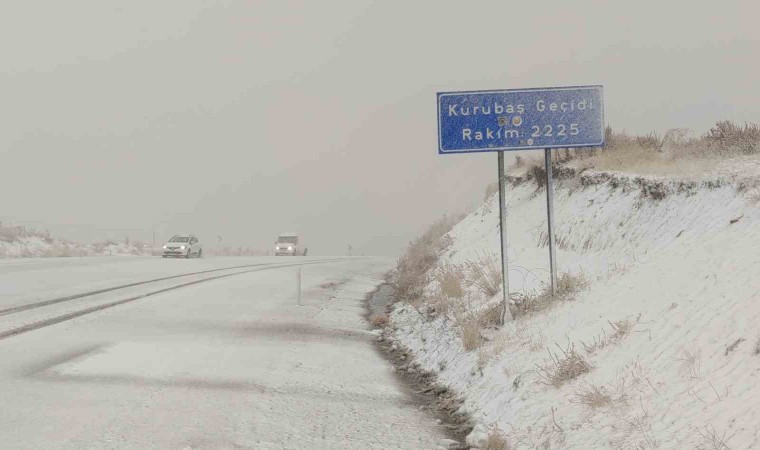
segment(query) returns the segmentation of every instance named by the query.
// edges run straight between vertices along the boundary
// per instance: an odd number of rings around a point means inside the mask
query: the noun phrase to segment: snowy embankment
[[[0,226],[0,258],[55,257],[100,256],[150,255],[154,252],[151,245],[137,241],[127,241],[120,243],[109,241],[87,244],[79,243],[50,237],[47,233],[43,234],[35,231],[28,231],[21,227]]]
[[[453,314],[437,311],[429,299],[441,295],[436,269],[459,266],[499,251],[498,204],[495,196],[455,226],[449,234],[452,240],[429,275],[425,301],[396,303],[388,334],[412,352],[417,363],[465,399],[464,407],[477,425],[468,438],[468,445],[483,446],[487,435],[502,434],[513,448],[760,448],[760,390],[755,386],[760,379],[760,210],[747,180],[719,179],[683,181],[589,172],[578,174],[570,172],[557,185],[555,202],[559,272],[579,274],[589,283],[570,298],[541,311],[522,315],[502,329],[482,327],[476,347],[465,351],[462,325]],[[525,177],[511,177],[508,192],[508,229],[511,290],[520,293],[543,290],[548,276],[545,191]],[[465,296],[457,300],[471,310],[498,302],[502,293],[488,299],[464,277]]]

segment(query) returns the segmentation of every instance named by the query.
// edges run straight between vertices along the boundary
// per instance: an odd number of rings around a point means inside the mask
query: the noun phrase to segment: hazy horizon
[[[760,34],[755,22],[760,7],[748,1],[607,3],[592,1],[510,4],[506,2],[417,2],[373,1],[329,2],[137,1],[122,3],[90,0],[78,2],[15,2],[0,19],[2,38],[0,132],[0,221],[49,230],[55,236],[82,241],[130,238],[158,242],[180,232],[194,233],[212,247],[222,235],[224,245],[269,249],[279,232],[298,231],[313,254],[343,254],[351,244],[355,254],[396,255],[408,241],[441,215],[470,210],[482,200],[486,185],[496,180],[496,154],[438,156],[436,142],[436,91],[602,84],[605,90],[605,119],[612,128],[644,133],[679,127],[704,132],[718,120],[760,122],[760,92],[756,87]]]

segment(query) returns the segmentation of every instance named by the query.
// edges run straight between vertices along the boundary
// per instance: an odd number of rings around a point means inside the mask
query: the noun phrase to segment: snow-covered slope
[[[79,243],[50,237],[49,235],[34,231],[28,231],[21,227],[0,226],[0,258],[39,257],[105,256],[142,255],[150,255],[154,249],[148,244],[137,241],[127,241],[119,243],[108,241],[86,244]]]
[[[589,172],[570,175],[558,184],[555,199],[559,272],[581,273],[591,283],[571,301],[563,302],[541,313],[523,317],[499,330],[484,330],[484,342],[477,350],[465,351],[455,321],[441,316],[430,317],[423,309],[399,302],[392,315],[393,337],[414,352],[416,361],[465,398],[465,407],[479,425],[468,440],[474,445],[495,425],[515,448],[760,448],[760,389],[755,386],[760,378],[760,210],[746,191],[747,183],[729,179],[674,180]],[[512,291],[541,290],[548,279],[545,191],[524,178],[512,177],[508,195],[509,278]],[[438,265],[467,263],[486,253],[499,254],[498,203],[494,196],[450,231],[454,242],[443,254]],[[554,368],[551,358],[561,358],[572,347],[591,367],[590,371],[556,385],[546,384],[540,368]],[[496,302],[501,294],[487,300],[470,286],[465,302]],[[429,293],[437,287],[434,280],[428,289]]]

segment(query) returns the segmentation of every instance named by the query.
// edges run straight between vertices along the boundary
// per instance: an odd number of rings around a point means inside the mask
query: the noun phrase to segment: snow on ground
[[[586,178],[597,181],[582,185],[577,176],[558,185],[555,199],[559,272],[581,273],[592,283],[573,300],[532,316],[522,317],[498,331],[484,332],[486,340],[479,349],[467,352],[452,319],[430,317],[409,305],[398,303],[392,315],[395,338],[414,352],[416,360],[465,398],[465,407],[480,424],[470,436],[471,444],[496,425],[515,448],[760,448],[760,390],[755,387],[760,378],[760,259],[757,252],[760,235],[760,211],[749,197],[737,192],[736,183],[704,179],[694,183],[645,177],[643,184],[627,176]],[[546,192],[526,182],[508,189],[508,229],[511,289],[517,291],[544,289],[548,278],[548,248],[538,244],[545,238]],[[452,230],[453,243],[443,254],[439,264],[462,264],[486,253],[499,254],[498,203],[494,196]],[[550,354],[560,356],[571,346],[592,366],[589,372],[558,386],[544,384],[538,368],[550,364]],[[664,198],[653,198],[648,188],[659,183],[666,186]],[[467,297],[474,302],[496,302],[500,296],[487,300],[470,288]],[[613,324],[630,324],[630,331],[616,334]]]
[[[137,241],[114,242],[108,241],[89,244],[84,244],[60,239],[52,238],[47,235],[32,231],[28,232],[20,227],[14,227],[0,226],[0,258],[60,257],[93,256],[150,255],[153,251],[151,245]]]
[[[445,436],[435,418],[421,411],[396,380],[389,363],[374,349],[375,336],[364,321],[365,295],[377,285],[392,261],[376,259],[356,259],[344,262],[304,266],[302,305],[296,304],[296,269],[292,267],[258,272],[200,284],[131,303],[0,341],[0,396],[8,407],[0,409],[0,439],[3,448],[68,449],[135,448],[190,449],[435,449]],[[140,271],[137,264],[109,264],[114,271]],[[47,277],[66,278],[68,265],[61,265],[57,273],[45,270]],[[142,260],[147,267],[167,266],[176,261]],[[217,258],[184,261],[209,265]],[[86,285],[87,275],[76,275]]]
[[[184,259],[153,257],[135,257],[122,256],[109,258],[32,258],[0,260],[0,309],[22,305],[34,301],[44,300],[153,279],[224,268],[274,263],[281,264],[293,263],[292,259],[272,257],[219,257]],[[305,257],[298,260],[305,262],[313,262],[325,258],[315,257]],[[169,280],[173,283],[181,282],[176,280]]]

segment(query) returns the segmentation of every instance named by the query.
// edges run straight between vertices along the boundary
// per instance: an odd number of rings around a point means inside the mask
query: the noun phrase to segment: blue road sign
[[[493,151],[604,146],[603,86],[579,86],[532,89],[438,93],[438,112],[439,154]]]

